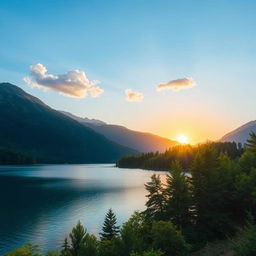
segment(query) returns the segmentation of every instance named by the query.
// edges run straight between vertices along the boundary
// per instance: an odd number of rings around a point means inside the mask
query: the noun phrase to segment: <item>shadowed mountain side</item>
[[[223,136],[220,140],[222,142],[234,142],[232,141],[239,143],[245,144],[248,139],[249,139],[249,134],[252,132],[256,132],[256,121],[251,121],[238,128]]]
[[[136,153],[136,151],[122,146],[110,141],[100,134],[59,112],[51,108],[35,97],[28,94],[18,87],[9,83],[0,83],[0,147],[6,148],[31,155],[37,159],[37,162],[46,163],[94,163],[113,162],[124,155]]]
[[[149,133],[140,132],[129,129],[123,126],[115,125],[109,125],[103,122],[98,120],[78,117],[70,113],[66,112],[61,112],[85,125],[86,126],[91,128],[98,133],[102,134],[108,139],[112,141],[125,146],[136,150],[142,152],[157,152],[155,151],[163,152],[173,146],[179,144],[175,141],[171,140]]]

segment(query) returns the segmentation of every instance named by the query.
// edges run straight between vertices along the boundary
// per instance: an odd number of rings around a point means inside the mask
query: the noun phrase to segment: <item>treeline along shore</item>
[[[1,148],[0,146],[0,165],[21,165],[34,164],[36,163],[36,159],[32,156],[24,153],[19,152],[5,148]]]
[[[244,150],[241,143],[229,142],[207,142],[209,143],[200,144],[195,146],[189,145],[178,145],[174,146],[162,153],[157,152],[143,153],[142,154],[125,156],[118,160],[116,164],[118,168],[140,168],[142,169],[167,171],[170,169],[171,163],[175,160],[179,161],[183,169],[188,170],[190,167],[198,152],[207,145],[216,150],[217,154],[223,153],[228,155],[232,159],[237,159],[243,154]]]
[[[45,254],[49,256],[173,256],[200,255],[215,256],[222,255],[245,256],[256,256],[256,226],[255,222],[256,212],[256,134],[252,133],[244,149],[237,147],[233,144],[206,143],[195,148],[188,146],[179,147],[175,149],[179,152],[171,161],[165,184],[163,184],[159,175],[154,174],[145,185],[147,196],[146,209],[142,212],[136,212],[121,227],[117,226],[117,219],[111,208],[106,215],[101,234],[97,236],[88,233],[80,221],[63,242],[63,247]],[[22,247],[14,250],[4,256],[42,256],[38,247],[27,244]],[[226,241],[226,247],[218,252],[201,254],[197,253],[208,244],[216,241]],[[182,159],[182,149],[185,154]],[[182,162],[185,158],[188,162]]]

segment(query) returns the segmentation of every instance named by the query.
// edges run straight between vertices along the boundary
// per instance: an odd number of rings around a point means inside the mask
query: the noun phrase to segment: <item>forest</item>
[[[11,150],[4,148],[0,148],[0,165],[15,165],[20,164],[18,165],[27,164],[35,164],[36,162],[35,158],[32,156],[22,153]]]
[[[227,143],[221,144],[207,143],[194,148],[190,146],[181,146],[169,152],[179,152],[172,157],[166,179],[162,181],[159,175],[154,174],[145,185],[147,192],[146,210],[142,212],[136,212],[121,227],[117,226],[117,219],[115,213],[110,209],[106,215],[102,230],[98,236],[88,233],[80,220],[65,240],[60,250],[48,252],[46,256],[181,256],[192,255],[211,242],[224,240],[228,242],[232,255],[239,256],[251,256],[256,255],[256,226],[255,222],[256,210],[256,134],[252,132],[244,150],[232,144]],[[42,256],[38,247],[28,243],[4,256]],[[181,155],[184,149],[184,156]]]
[[[122,157],[116,164],[120,168],[140,168],[142,169],[168,171],[173,161],[178,160],[184,170],[189,170],[190,167],[195,157],[200,150],[205,147],[206,144],[215,150],[217,154],[226,153],[231,159],[235,159],[241,156],[244,150],[241,143],[229,142],[206,142],[208,143],[200,144],[193,146],[188,144],[186,145],[180,145],[174,146],[167,150],[163,153],[156,152],[144,153],[136,155],[130,155]]]

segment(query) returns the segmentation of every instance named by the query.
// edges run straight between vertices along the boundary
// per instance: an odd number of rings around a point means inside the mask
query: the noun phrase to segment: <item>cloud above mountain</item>
[[[126,101],[133,102],[139,102],[143,100],[144,96],[142,93],[134,91],[131,89],[126,89],[125,92],[126,97]]]
[[[85,72],[77,70],[73,70],[69,71],[65,74],[57,75],[48,74],[45,66],[39,63],[38,64],[30,66],[30,74],[31,78],[29,77],[24,77],[24,81],[32,87],[42,88],[43,89],[55,91],[65,96],[79,98],[85,98],[88,94],[94,98],[98,96],[105,91],[97,85],[101,82],[97,81],[90,81],[86,76]]]
[[[191,88],[197,85],[197,83],[192,79],[194,78],[182,78],[180,79],[172,80],[167,83],[157,85],[156,88],[157,91],[170,90],[177,91]]]

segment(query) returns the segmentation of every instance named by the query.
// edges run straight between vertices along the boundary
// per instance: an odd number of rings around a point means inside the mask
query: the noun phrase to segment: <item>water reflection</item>
[[[120,224],[128,219],[134,210],[143,210],[145,202],[145,194],[144,183],[148,181],[153,172],[138,170],[120,169],[116,168],[111,165],[41,165],[43,166],[17,167],[0,167],[0,200],[1,204],[0,215],[0,254],[10,250],[23,244],[28,241],[41,245],[45,249],[52,249],[60,246],[64,238],[79,219],[84,223],[89,231],[97,234],[101,228],[106,211],[111,207],[116,213]]]

